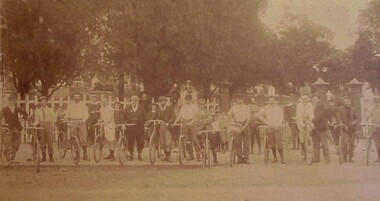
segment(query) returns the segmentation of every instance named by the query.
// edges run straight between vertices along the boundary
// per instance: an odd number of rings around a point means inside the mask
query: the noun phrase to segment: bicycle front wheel
[[[211,152],[210,143],[209,139],[206,139],[205,147],[206,161],[206,166],[209,168],[211,168]]]
[[[367,137],[366,148],[366,166],[369,166],[369,163],[371,151],[372,147],[371,148],[372,144],[372,141],[370,137]]]
[[[93,150],[94,154],[94,159],[97,164],[102,158],[103,152],[103,137],[101,135],[97,135],[95,138],[94,142],[94,146]]]
[[[337,149],[339,158],[339,163],[342,164],[343,162],[343,149],[342,136],[340,136],[339,138],[338,147],[338,151]]]
[[[121,165],[124,165],[127,157],[127,148],[126,143],[127,145],[126,140],[124,136],[122,138],[121,136],[118,142],[118,159]]]
[[[234,137],[231,137],[230,141],[229,141],[230,157],[229,155],[230,161],[230,167],[234,167],[233,166],[235,162],[236,154],[236,149],[234,141]]]
[[[33,151],[32,149],[33,156],[33,160],[35,169],[37,173],[40,171],[40,159],[41,155],[40,144],[38,139],[35,139],[33,143]]]
[[[186,144],[185,140],[183,136],[180,136],[179,139],[179,159],[180,165],[184,165],[185,163],[186,157],[187,159],[186,150]]]
[[[75,165],[79,165],[78,164],[80,160],[80,144],[79,140],[76,136],[72,136],[71,141],[71,156],[73,161]]]
[[[59,132],[58,137],[58,149],[60,157],[63,158],[66,156],[67,148],[67,139],[65,137],[65,133],[63,132]]]
[[[269,160],[269,151],[270,153],[269,147],[268,140],[267,136],[264,136],[264,159],[263,157],[265,166],[268,162]]]
[[[156,158],[156,154],[157,146],[156,148],[157,139],[157,135],[153,133],[150,138],[149,143],[149,156],[151,165],[154,165]]]
[[[311,137],[307,137],[306,142],[306,160],[308,164],[308,165],[312,165],[313,161],[313,149]]]

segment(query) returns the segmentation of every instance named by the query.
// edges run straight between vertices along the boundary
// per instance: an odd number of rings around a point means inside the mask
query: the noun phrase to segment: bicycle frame
[[[10,133],[10,128],[9,130],[8,125],[2,125],[1,130],[2,128],[2,132],[0,138],[1,138],[0,141],[0,159],[2,159],[3,155],[4,138],[4,135],[9,135]]]

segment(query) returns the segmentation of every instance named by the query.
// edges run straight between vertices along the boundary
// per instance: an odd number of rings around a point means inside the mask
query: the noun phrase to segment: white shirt
[[[276,104],[277,105],[267,105],[262,108],[257,115],[262,117],[265,118],[266,122],[265,123],[269,126],[275,127],[279,127],[284,119],[283,110],[280,106]]]
[[[302,103],[298,103],[300,104],[297,104],[296,115],[296,120],[299,127],[303,127],[303,122],[306,120],[310,121],[314,119],[314,116],[313,107],[311,103],[307,103],[306,105]]]
[[[109,105],[104,107],[102,106],[100,109],[100,117],[104,122],[106,124],[115,122],[114,121],[114,109],[110,106]]]
[[[231,115],[235,121],[239,122],[243,122],[247,120],[249,120],[251,114],[249,106],[245,105],[235,105],[233,106],[232,106],[228,113],[228,115]]]
[[[67,113],[67,117],[71,119],[77,119],[85,121],[88,119],[89,115],[88,110],[86,105],[80,102],[79,103],[75,103],[75,102],[68,105]]]
[[[184,121],[191,121],[193,119],[195,115],[198,110],[198,106],[195,104],[183,104],[180,110],[178,115],[179,115],[180,118]]]

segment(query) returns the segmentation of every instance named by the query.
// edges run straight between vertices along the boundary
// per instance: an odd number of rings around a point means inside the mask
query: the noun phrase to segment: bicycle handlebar
[[[151,123],[156,124],[156,123],[161,124],[165,124],[167,123],[161,120],[149,120],[144,123],[145,128],[147,125]]]
[[[346,125],[341,123],[337,124],[334,124],[328,123],[328,126],[330,126],[334,128],[339,127],[348,127]]]
[[[242,125],[239,123],[230,123],[232,124],[227,124],[227,126],[237,127],[242,128]]]
[[[136,126],[136,124],[116,124],[115,127],[118,128],[116,127],[120,127],[127,126],[125,127],[130,126]]]
[[[29,126],[31,127],[26,127],[26,129],[33,130],[42,130],[45,128],[41,127],[33,127]]]
[[[380,124],[364,123],[359,124],[364,127],[365,126],[371,126],[376,127],[380,127]]]

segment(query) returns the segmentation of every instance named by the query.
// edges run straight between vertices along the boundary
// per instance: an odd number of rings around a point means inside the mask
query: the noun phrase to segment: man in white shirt
[[[110,155],[104,158],[106,159],[110,159],[108,160],[113,161],[115,160],[114,154],[114,150],[115,130],[114,112],[114,108],[109,104],[108,99],[107,99],[103,97],[102,100],[102,104],[100,110],[100,118],[98,122],[103,123],[103,127],[105,136],[105,140],[108,142],[110,150]]]
[[[303,95],[302,95],[300,99],[300,103],[297,104],[296,113],[296,120],[297,124],[300,134],[301,150],[301,154],[305,156],[306,149],[305,145],[306,135],[306,130],[310,136],[313,128],[313,124],[312,121],[314,118],[314,110],[312,104],[309,102],[310,100],[307,94]],[[306,125],[310,125],[311,126],[306,126]]]
[[[249,125],[251,118],[251,114],[250,109],[248,105],[244,104],[244,100],[243,95],[238,94],[236,97],[236,105],[232,106],[229,111],[228,114],[233,120],[236,124],[237,123],[241,125],[241,132],[240,134],[236,133],[232,133],[235,137],[235,143],[236,151],[238,158],[237,164],[241,164],[242,163],[249,164],[249,158],[248,158],[250,151],[250,130]],[[242,149],[242,144],[244,148],[244,152]]]
[[[197,113],[198,109],[198,105],[193,103],[193,97],[189,94],[188,93],[185,97],[185,102],[181,107],[178,115],[174,123],[175,125],[179,122],[186,125],[183,126],[183,132],[185,136],[186,146],[187,151],[189,154],[189,159],[187,160],[192,160],[194,159],[193,150],[193,142],[198,159],[200,160],[199,156],[200,150],[200,146],[196,134],[197,136],[197,128],[195,124],[195,114]]]
[[[79,139],[82,146],[83,152],[83,156],[84,154],[83,160],[88,161],[89,161],[89,159],[87,153],[87,131],[85,122],[88,120],[89,116],[88,110],[86,106],[86,105],[81,102],[80,101],[80,94],[76,92],[73,96],[73,98],[74,102],[69,104],[68,106],[67,113],[67,118],[70,120],[74,120],[76,121],[71,123],[72,129],[72,135],[76,135]]]
[[[283,145],[282,132],[280,131],[280,127],[284,119],[283,110],[276,102],[275,98],[271,95],[268,99],[268,105],[267,105],[261,109],[259,113],[257,114],[257,118],[261,120],[265,125],[269,126],[267,133],[269,143],[269,147],[273,150],[272,151],[274,158],[272,162],[275,163],[277,162],[276,147],[280,155],[282,164],[286,164],[286,161],[284,160],[283,149]]]
[[[55,113],[52,109],[47,106],[47,100],[44,96],[40,98],[40,103],[41,107],[36,111],[35,112],[35,119],[34,126],[38,126],[43,128],[43,130],[39,130],[39,138],[41,146],[42,156],[41,162],[45,162],[46,160],[46,145],[48,149],[49,159],[50,162],[55,162],[53,158],[53,144],[54,136],[53,132],[54,128],[54,123],[56,119],[56,117]]]

